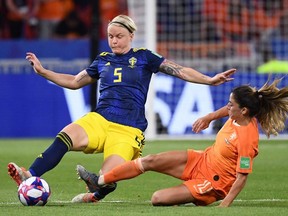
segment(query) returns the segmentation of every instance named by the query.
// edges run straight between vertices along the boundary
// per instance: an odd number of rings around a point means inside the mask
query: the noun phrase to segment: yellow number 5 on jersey
[[[119,82],[123,81],[122,80],[122,71],[121,73],[122,68],[115,68],[114,72],[114,76],[118,77],[114,79],[114,83]]]

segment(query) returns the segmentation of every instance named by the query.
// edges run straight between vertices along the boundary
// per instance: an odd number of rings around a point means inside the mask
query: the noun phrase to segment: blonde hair
[[[271,134],[278,135],[278,132],[285,130],[285,124],[288,114],[288,87],[284,87],[280,89],[277,88],[277,84],[283,79],[276,79],[269,85],[269,80],[258,90],[250,86],[242,86],[235,88],[232,92],[234,97],[240,108],[247,107],[249,110],[249,117],[256,117],[261,127],[268,138],[269,138]]]
[[[137,27],[135,23],[129,16],[123,15],[119,15],[114,18],[113,19],[108,25],[109,26],[113,24],[114,25],[115,25],[126,28],[130,33],[134,33],[137,29]]]

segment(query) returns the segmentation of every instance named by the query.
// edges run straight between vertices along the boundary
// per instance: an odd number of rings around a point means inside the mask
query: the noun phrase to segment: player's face
[[[108,28],[108,42],[111,49],[113,53],[118,54],[123,54],[127,53],[130,49],[131,47],[131,43],[133,38],[133,34],[129,32],[126,28],[118,26],[111,24]]]
[[[229,99],[229,101],[227,105],[229,117],[234,120],[236,120],[236,122],[241,121],[241,120],[244,116],[243,115],[243,108],[240,108],[238,103],[235,100],[233,96],[233,93],[231,93]]]

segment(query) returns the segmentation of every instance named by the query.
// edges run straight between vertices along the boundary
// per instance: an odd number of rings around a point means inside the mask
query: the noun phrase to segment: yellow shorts
[[[86,131],[89,140],[86,149],[82,152],[87,153],[104,153],[104,159],[110,156],[115,154],[120,156],[127,161],[135,159],[141,156],[142,151],[145,139],[143,132],[139,129],[111,122],[107,120],[96,112],[91,112],[80,118],[73,123],[80,125]]]

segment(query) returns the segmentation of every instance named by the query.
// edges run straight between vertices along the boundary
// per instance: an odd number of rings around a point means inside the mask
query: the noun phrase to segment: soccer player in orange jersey
[[[220,207],[227,207],[231,205],[234,200],[244,187],[248,176],[252,171],[254,158],[258,155],[258,145],[259,139],[258,122],[268,138],[272,134],[277,135],[278,132],[284,129],[288,111],[288,86],[281,89],[276,87],[281,79],[276,79],[270,85],[268,81],[263,87],[258,90],[247,85],[244,85],[236,88],[231,92],[228,104],[224,107],[197,120],[193,125],[193,131],[196,133],[208,127],[212,120],[229,115],[228,119],[217,135],[214,144],[203,151],[197,151],[190,149],[186,151],[173,151],[150,155],[127,162],[113,169],[109,172],[94,179],[94,183],[99,187],[105,187],[106,184],[135,177],[147,171],[153,171],[169,175],[177,178],[183,180],[183,184],[157,191],[152,196],[151,203],[156,206],[173,205],[188,203],[193,203],[197,205],[205,206],[221,199]],[[80,177],[85,179],[92,174],[83,168],[78,170]]]

